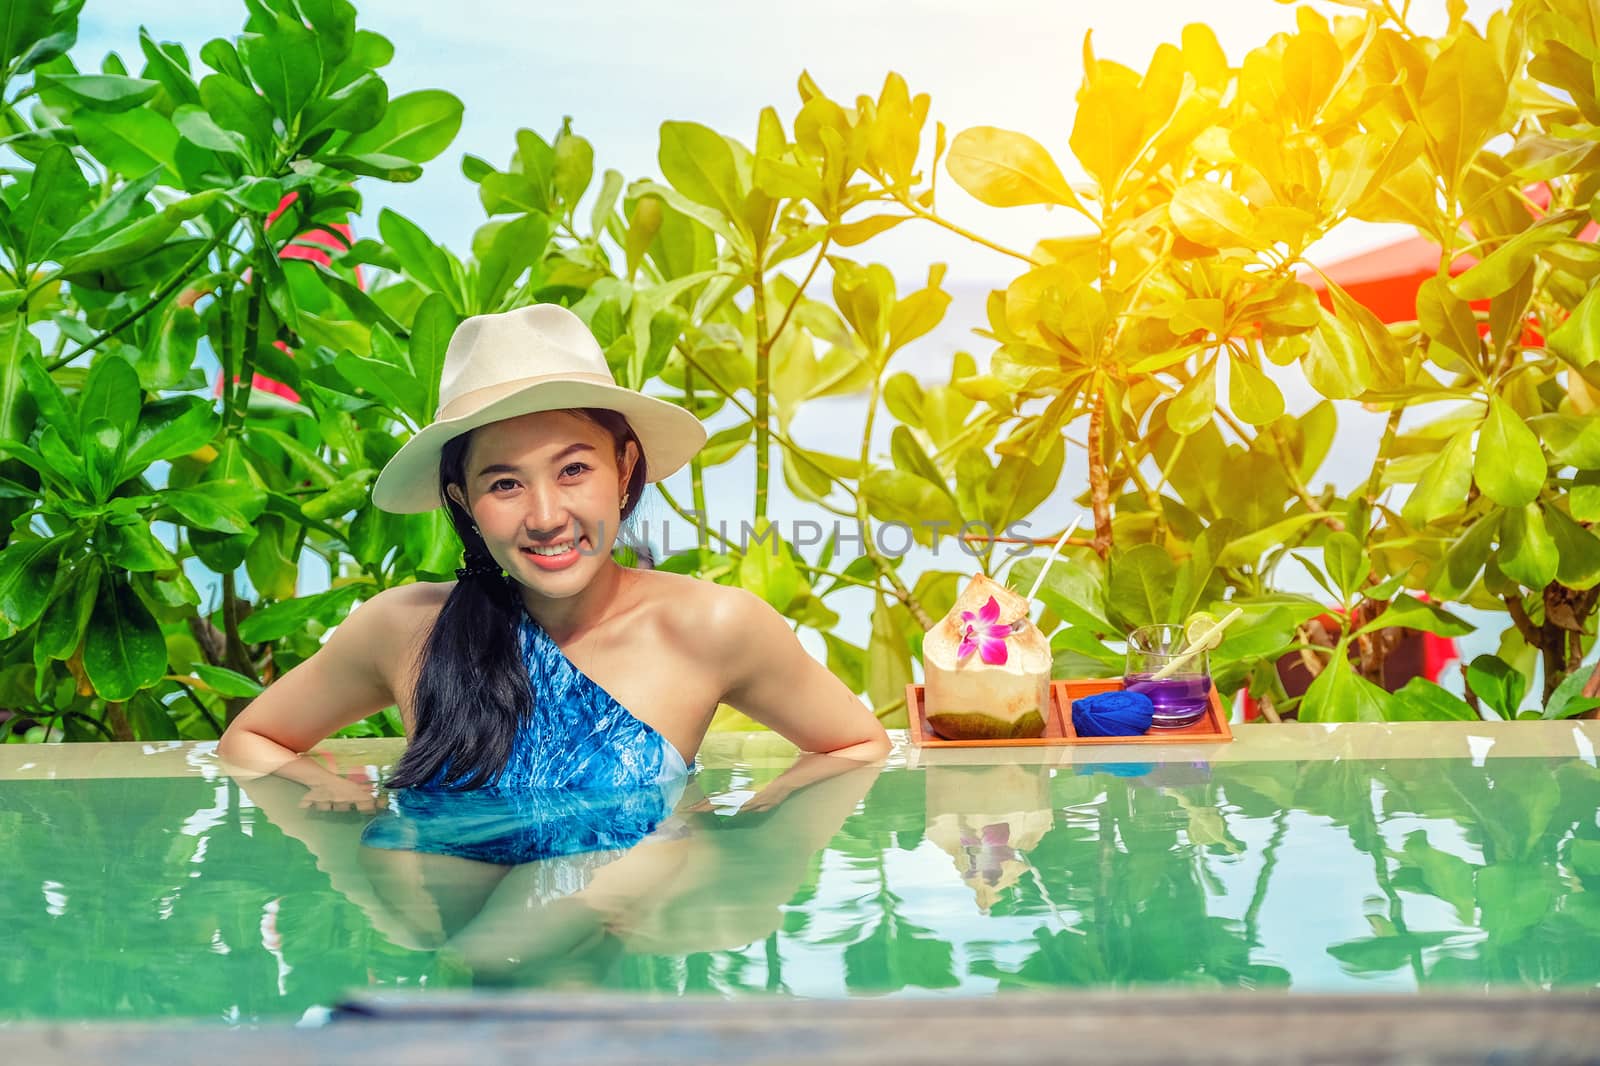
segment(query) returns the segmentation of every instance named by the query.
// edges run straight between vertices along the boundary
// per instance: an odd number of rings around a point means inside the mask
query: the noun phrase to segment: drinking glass
[[[1146,694],[1154,705],[1152,727],[1167,728],[1186,726],[1200,719],[1205,713],[1210,696],[1211,684],[1207,652],[1203,650],[1196,653],[1174,672],[1157,680],[1154,675],[1189,651],[1182,625],[1160,624],[1141,627],[1128,634],[1124,689]]]

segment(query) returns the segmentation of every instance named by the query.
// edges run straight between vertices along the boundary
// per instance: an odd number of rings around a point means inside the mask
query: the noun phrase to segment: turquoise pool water
[[[621,853],[555,858],[512,868],[361,846],[367,816],[300,811],[298,785],[270,778],[241,785],[217,771],[207,752],[191,747],[98,761],[93,776],[42,778],[39,762],[0,764],[0,1018],[298,1019],[354,990],[527,986],[743,996],[991,995],[1016,989],[1157,986],[1301,991],[1600,986],[1600,772],[1581,735],[1577,753],[1521,756],[1250,758],[1247,737],[1215,761],[1191,748],[1150,755],[994,760],[897,756],[886,769],[853,769],[751,802],[790,762],[773,748],[713,737],[668,829]]]

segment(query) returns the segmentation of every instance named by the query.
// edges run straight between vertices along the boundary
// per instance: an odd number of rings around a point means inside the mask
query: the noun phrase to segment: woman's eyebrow
[[[501,463],[487,465],[476,473],[475,477],[480,478],[491,473],[519,473],[521,469],[514,465]],[[579,442],[568,446],[551,459],[552,463],[560,461],[568,456],[578,452],[593,452],[597,450],[590,444]]]

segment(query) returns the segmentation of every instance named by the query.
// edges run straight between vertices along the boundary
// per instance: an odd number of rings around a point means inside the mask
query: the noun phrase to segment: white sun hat
[[[386,464],[373,486],[372,499],[377,508],[396,513],[423,513],[441,506],[438,470],[442,446],[453,437],[493,422],[533,412],[584,407],[606,408],[623,414],[639,439],[647,465],[647,481],[661,481],[682,467],[706,443],[707,433],[699,419],[682,407],[618,385],[592,332],[573,312],[557,304],[537,304],[498,314],[477,315],[465,319],[452,334],[443,363],[438,406],[434,421],[419,431]]]

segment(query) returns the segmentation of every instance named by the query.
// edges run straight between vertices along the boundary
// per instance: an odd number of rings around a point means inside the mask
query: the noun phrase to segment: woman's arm
[[[739,587],[715,586],[708,612],[698,631],[712,662],[722,671],[723,701],[784,736],[803,750],[866,762],[882,759],[891,749],[891,742],[875,715],[824,665],[807,652],[785,618],[759,597]]]
[[[380,656],[396,654],[393,619],[397,589],[386,590],[357,608],[337,627],[321,649],[282,676],[253,700],[226,729],[216,749],[231,771],[241,775],[279,774],[311,787],[348,783],[312,760],[299,757],[331,733],[395,703]]]

